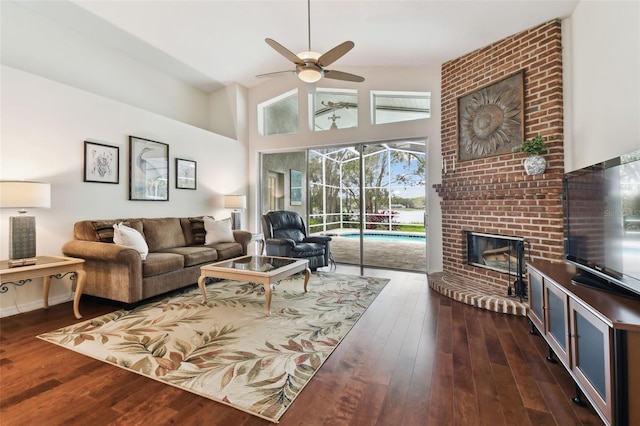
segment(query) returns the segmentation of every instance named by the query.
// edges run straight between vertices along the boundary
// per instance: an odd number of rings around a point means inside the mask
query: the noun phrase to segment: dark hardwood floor
[[[365,275],[389,277],[391,281],[280,420],[281,425],[596,425],[603,424],[589,406],[578,406],[569,401],[575,392],[574,383],[561,365],[546,362],[547,347],[541,337],[529,334],[528,319],[485,311],[448,299],[429,289],[424,274],[367,269]],[[183,425],[265,425],[269,422],[232,408],[39,340],[35,335],[76,322],[70,302],[58,306],[0,319],[0,425],[65,424],[92,425],[178,424]],[[86,319],[113,311],[119,306],[85,296],[81,302],[81,311]],[[359,268],[338,265],[338,272],[358,274]]]

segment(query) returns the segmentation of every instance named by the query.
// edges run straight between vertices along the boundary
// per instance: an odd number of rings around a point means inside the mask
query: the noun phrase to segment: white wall
[[[570,18],[563,21],[565,101],[565,171],[571,171],[640,149],[640,3],[632,1],[581,1]]]
[[[52,208],[48,210],[33,210],[37,225],[37,254],[60,254],[61,245],[72,238],[73,223],[79,220],[130,217],[192,216],[210,214],[220,218],[230,216],[222,207],[222,195],[228,193],[246,193],[248,171],[246,166],[247,150],[242,143],[169,118],[6,66],[1,66],[1,102],[2,118],[0,154],[0,179],[7,180],[21,179],[51,182],[52,191]],[[129,134],[169,144],[170,164],[169,202],[128,201],[129,154],[128,141]],[[87,139],[117,146],[120,150],[120,184],[83,183],[84,143]],[[0,315],[42,307],[41,280],[18,288],[11,287],[0,299]],[[175,157],[197,160],[198,190],[179,190],[175,188]],[[8,217],[16,213],[2,209],[0,213],[0,258],[8,259]],[[53,282],[52,291],[52,304],[71,297],[69,281]]]
[[[365,77],[365,83],[354,83],[325,79],[317,83],[317,87],[358,89],[358,127],[334,131],[314,132],[310,130],[305,117],[308,117],[308,92],[314,88],[301,82],[294,76],[273,77],[249,91],[249,98],[250,182],[252,205],[258,206],[258,191],[260,187],[259,153],[366,142],[412,138],[428,138],[427,163],[427,198],[429,219],[428,238],[428,272],[442,270],[441,225],[440,199],[431,186],[441,182],[440,166],[442,162],[441,158],[440,115],[440,66],[431,68],[420,67],[368,68],[346,68],[341,70]],[[375,125],[371,125],[370,90],[405,91],[422,91],[431,92],[431,118],[404,122]],[[260,136],[257,124],[257,104],[289,91],[297,87],[299,92],[300,130],[297,134]],[[255,214],[249,218],[253,230],[260,229],[259,216]]]
[[[248,131],[249,127],[247,115],[247,107],[248,89],[239,84],[232,84],[222,89],[216,90],[209,95],[209,102],[210,124],[209,128],[217,133],[243,142],[248,144]]]
[[[154,112],[208,130],[212,130],[209,126],[208,94],[142,62],[136,57],[107,45],[109,37],[122,37],[119,33],[111,31],[107,25],[70,2],[21,2],[0,1],[1,58],[2,64],[16,68]],[[94,25],[98,33],[105,33],[106,41],[93,39],[82,35],[66,23],[75,19],[74,25]],[[157,51],[154,60],[172,64],[171,59]],[[128,45],[136,44],[136,40],[127,40]]]

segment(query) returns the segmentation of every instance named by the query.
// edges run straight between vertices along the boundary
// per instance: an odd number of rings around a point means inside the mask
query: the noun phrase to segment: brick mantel
[[[474,197],[523,197],[532,196],[539,192],[544,193],[554,192],[558,189],[561,194],[563,174],[551,173],[532,176],[527,175],[515,176],[511,176],[506,178],[470,179],[465,179],[452,177],[447,179],[440,184],[433,185],[439,195],[444,199],[467,198],[473,193],[478,192]]]
[[[506,288],[510,278],[505,274],[466,264],[466,231],[480,232],[523,237],[530,248],[527,257],[555,260],[563,259],[563,225],[562,180],[564,169],[561,21],[554,20],[504,39],[484,48],[443,64],[442,71],[442,153],[445,164],[442,171],[442,183],[433,186],[441,198],[443,233],[443,272],[465,277],[471,281]],[[549,144],[549,151],[543,155],[547,161],[547,173],[537,176],[526,176],[522,163],[525,155],[509,153],[460,162],[458,151],[457,118],[457,98],[499,80],[520,70],[524,70],[524,130],[526,140],[540,133]]]

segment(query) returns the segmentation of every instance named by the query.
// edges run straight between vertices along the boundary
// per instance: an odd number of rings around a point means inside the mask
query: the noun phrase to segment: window
[[[297,133],[299,128],[298,125],[298,90],[293,90],[277,97],[273,98],[258,105],[258,124],[261,135],[265,136],[269,135]]]
[[[380,124],[421,119],[430,117],[430,92],[409,92],[387,91],[371,91],[372,119],[372,124]]]
[[[314,111],[311,120],[311,127],[313,131],[318,131],[342,129],[354,127],[358,127],[358,117],[357,90],[317,88],[315,95],[310,95],[310,111]]]
[[[267,187],[267,209],[270,211],[279,210],[283,208],[284,178],[282,174],[276,172],[270,171],[268,172]]]

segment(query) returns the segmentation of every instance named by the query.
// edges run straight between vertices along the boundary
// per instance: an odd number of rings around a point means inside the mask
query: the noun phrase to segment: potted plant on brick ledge
[[[544,173],[546,169],[546,160],[540,155],[548,149],[547,145],[542,136],[538,135],[533,138],[525,141],[521,144],[513,148],[511,152],[522,152],[530,155],[523,162],[525,170],[528,175],[536,175]]]

